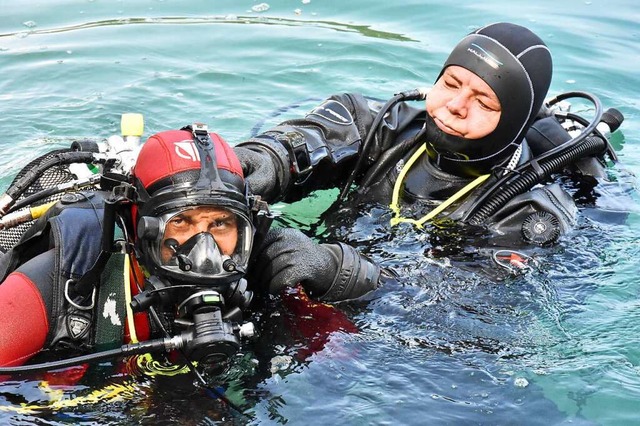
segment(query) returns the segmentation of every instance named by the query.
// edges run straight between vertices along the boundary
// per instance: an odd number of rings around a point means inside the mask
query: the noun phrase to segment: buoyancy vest
[[[484,224],[491,234],[493,244],[511,246],[531,243],[525,236],[542,219],[549,222],[549,241],[554,240],[559,235],[568,231],[575,221],[577,209],[570,195],[557,183],[546,183],[515,198],[486,220]],[[445,172],[434,166],[430,158],[425,153],[411,167],[403,180],[400,193],[400,204],[405,217],[420,218],[468,184],[472,179],[458,177]],[[385,169],[379,167],[379,178],[370,180],[371,186],[357,193],[355,203],[371,201],[385,203],[391,200],[395,183],[408,160],[420,147],[419,140],[412,139],[411,134],[407,140],[415,140],[411,149],[406,151],[395,163],[389,161]],[[451,207],[440,216],[455,220],[460,220],[469,207],[486,189],[491,181],[482,184]],[[524,140],[520,164],[531,159],[531,151]]]
[[[42,259],[42,267],[54,272],[37,274],[36,281],[48,281],[36,285],[51,285],[50,300],[46,301],[50,312],[49,331],[45,347],[51,349],[68,349],[86,351],[108,348],[121,345],[124,339],[127,312],[125,304],[125,283],[134,293],[138,290],[129,276],[136,272],[130,267],[125,268],[125,255],[119,253],[112,255],[91,298],[86,304],[78,305],[67,296],[73,284],[92,269],[101,251],[102,225],[105,193],[99,192],[68,193],[25,232],[19,243],[0,258],[0,274],[3,278],[31,259]],[[136,324],[142,327],[138,340],[148,339],[148,324],[136,317]],[[39,256],[52,249],[54,256]],[[135,330],[127,330],[127,336],[136,336]]]

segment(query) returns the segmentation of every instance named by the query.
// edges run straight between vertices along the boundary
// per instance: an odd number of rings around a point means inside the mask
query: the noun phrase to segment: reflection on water
[[[47,29],[38,29],[36,22],[28,21],[24,24],[29,30],[0,34],[0,38],[16,36],[22,38],[32,35],[52,34],[76,31],[102,27],[130,25],[167,25],[234,24],[270,25],[296,27],[314,27],[333,30],[340,32],[355,32],[367,37],[377,38],[395,41],[417,41],[403,35],[377,30],[367,25],[355,25],[338,22],[288,19],[284,18],[274,18],[258,16],[241,16],[229,15],[221,17],[165,17],[143,18],[131,18],[113,19],[89,22],[63,27]]]

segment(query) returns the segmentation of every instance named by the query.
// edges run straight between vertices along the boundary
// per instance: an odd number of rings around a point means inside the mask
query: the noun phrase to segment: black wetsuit
[[[485,26],[467,35],[454,47],[429,95],[421,90],[400,93],[383,106],[357,94],[334,95],[301,119],[288,121],[240,145],[254,152],[238,152],[253,190],[269,199],[296,200],[319,188],[343,187],[355,179],[358,191],[350,198],[357,210],[367,210],[361,203],[376,203],[393,207],[394,221],[421,218],[443,201],[457,193],[451,205],[445,204],[435,218],[481,226],[491,231],[492,243],[512,245],[524,240],[538,244],[551,243],[571,226],[577,211],[573,200],[563,188],[548,181],[552,172],[547,173],[534,162],[533,181],[487,204],[484,194],[510,170],[570,138],[557,121],[549,126],[551,133],[530,130],[534,122],[556,119],[547,115],[543,104],[551,82],[552,62],[550,51],[539,37],[526,28],[508,23],[498,23]],[[456,101],[489,110],[476,96],[488,87],[499,103],[499,116],[494,129],[478,138],[465,138],[460,131],[446,132],[435,122],[450,119],[471,123],[456,105]],[[262,171],[256,154],[275,165],[275,182],[266,182],[263,175],[252,175],[252,168]],[[402,101],[427,98],[427,108],[432,108],[431,115]],[[589,161],[588,174],[600,175],[602,166],[595,160]],[[457,192],[472,182],[472,188],[463,194]],[[574,158],[558,167],[572,166]],[[468,77],[454,77],[459,72]],[[394,188],[400,174],[400,185]]]
[[[289,202],[299,200],[315,190],[340,187],[344,184],[357,161],[362,144],[382,104],[358,94],[339,94],[331,97],[301,119],[290,120],[239,145],[236,151],[242,159],[247,148],[257,152],[269,153],[278,170],[276,188],[263,194],[269,202],[279,199]],[[365,212],[365,205],[378,204],[387,207],[391,201],[394,187],[400,171],[409,159],[426,141],[424,128],[426,111],[400,102],[387,113],[377,129],[375,139],[355,183],[357,188],[340,207],[349,206],[358,214]],[[547,181],[510,200],[479,224],[491,233],[491,244],[512,246],[532,242],[535,232],[546,226],[545,233],[536,243],[550,243],[574,224],[577,208],[569,192],[558,183]],[[450,197],[474,179],[455,175],[442,171],[425,152],[415,162],[406,174],[399,192],[402,217],[419,218]],[[492,176],[455,202],[434,220],[448,218],[457,221],[463,218],[474,201],[504,173],[500,167],[492,171]],[[539,127],[534,125],[521,145],[523,150],[516,164],[521,164],[531,159],[533,155],[527,139],[537,140],[541,139]],[[596,158],[589,158],[579,173],[589,175],[602,175],[603,166]],[[553,137],[569,139],[569,135],[556,125]],[[541,150],[536,141],[533,152]]]

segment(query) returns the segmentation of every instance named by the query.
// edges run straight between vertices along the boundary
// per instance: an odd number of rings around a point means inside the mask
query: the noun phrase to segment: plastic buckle
[[[208,128],[207,124],[203,123],[196,122],[192,124],[192,132],[195,134],[199,134],[199,135],[203,134],[207,135],[208,133]]]
[[[295,184],[298,185],[304,183],[313,170],[313,167],[310,160],[310,154],[307,148],[307,146],[302,135],[296,132],[287,132],[275,138],[278,139],[283,138],[287,143],[280,142],[287,150],[291,160],[291,170],[295,178]],[[308,159],[305,164],[301,164],[298,159]]]
[[[206,149],[210,147],[212,148],[213,144],[209,136],[208,127],[205,123],[196,123],[191,124],[191,131],[195,141],[197,144]]]
[[[112,194],[119,200],[123,201],[127,201],[134,200],[137,192],[135,187],[133,185],[126,183],[122,183],[112,188]]]

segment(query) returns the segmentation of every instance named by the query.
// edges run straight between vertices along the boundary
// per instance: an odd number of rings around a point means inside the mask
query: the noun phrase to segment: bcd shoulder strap
[[[125,267],[125,253],[112,253],[107,262],[101,275],[96,308],[96,329],[94,338],[95,348],[98,350],[107,350],[122,346],[126,314],[125,287],[128,283],[124,276],[130,272]]]

